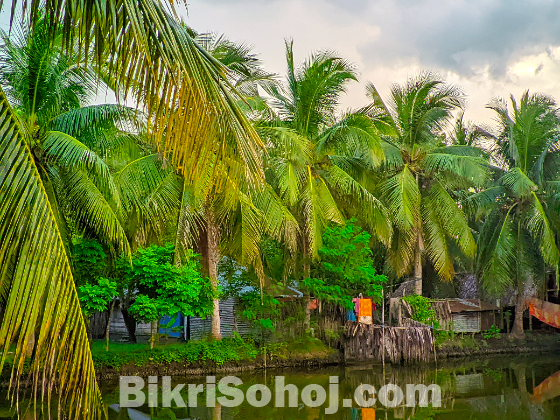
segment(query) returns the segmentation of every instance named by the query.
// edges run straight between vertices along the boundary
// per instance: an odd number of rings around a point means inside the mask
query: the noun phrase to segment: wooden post
[[[436,378],[437,376],[437,360],[436,347],[435,338],[436,336],[434,327],[434,323],[432,321],[432,332],[434,339],[434,345],[433,343],[434,349],[434,358],[436,365]]]
[[[382,287],[382,325],[385,325],[385,314],[384,297],[384,291]]]
[[[385,380],[385,341],[384,336],[385,325],[385,320],[384,299],[384,292],[382,287],[382,356],[383,372],[384,382]]]
[[[382,327],[382,357],[383,375],[383,381],[385,385],[385,346],[384,331],[385,329],[383,325]]]

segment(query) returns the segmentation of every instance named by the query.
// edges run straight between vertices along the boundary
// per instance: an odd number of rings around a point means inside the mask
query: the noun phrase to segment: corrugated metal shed
[[[488,330],[491,326],[495,324],[495,315],[494,311],[499,310],[500,308],[487,302],[483,302],[478,299],[447,299],[452,315],[453,330],[456,332],[461,332],[476,333],[481,331]]]
[[[466,313],[454,313],[452,316],[453,327],[453,331],[458,332],[462,332],[475,333],[481,331],[481,321],[480,312],[468,312]]]
[[[228,337],[232,335],[234,331],[238,332],[241,337],[246,336],[250,334],[251,328],[249,324],[241,320],[237,312],[237,301],[233,298],[220,301],[220,309],[221,331],[222,337]],[[212,319],[210,316],[204,319],[197,317],[189,317],[185,322],[184,336],[186,340],[199,340],[211,335],[212,329]]]
[[[500,308],[487,302],[483,302],[478,299],[447,299],[452,313],[468,312],[487,311],[499,310]]]
[[[117,302],[113,310],[112,315],[110,322],[110,335],[112,339],[127,339],[129,334],[125,324],[123,316],[121,312],[120,303]],[[138,323],[136,327],[136,336],[141,338],[144,337],[151,337],[151,324]]]

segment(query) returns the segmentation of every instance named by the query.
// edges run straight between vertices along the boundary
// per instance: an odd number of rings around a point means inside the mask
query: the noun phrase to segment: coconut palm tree
[[[80,114],[79,108],[91,83],[86,72],[72,66],[72,57],[60,54],[61,48],[50,47],[50,36],[40,22],[33,33],[25,32],[14,41],[3,33],[4,46],[0,60],[0,80],[10,100],[2,93],[0,97],[2,112],[2,142],[0,147],[3,171],[0,179],[2,227],[0,231],[1,254],[0,299],[6,308],[1,327],[1,344],[6,349],[15,344],[15,361],[12,375],[18,385],[25,356],[33,356],[33,369],[43,371],[51,389],[57,376],[63,389],[80,388],[86,393],[78,398],[79,404],[71,409],[81,415],[79,405],[89,406],[93,418],[101,416],[100,394],[94,382],[95,376],[82,315],[72,279],[67,249],[70,242],[64,211],[67,206],[72,209],[76,223],[89,226],[112,243],[117,243],[126,253],[129,244],[103,191],[110,192],[112,184],[107,166],[99,156],[75,137],[59,127],[63,120],[78,122],[72,115]],[[49,369],[44,360],[52,360]],[[8,351],[4,350],[2,364]]]
[[[302,268],[299,272],[304,279],[309,277],[311,260],[318,257],[323,231],[330,222],[344,224],[345,210],[358,209],[360,217],[382,241],[389,242],[391,234],[391,228],[385,208],[361,183],[366,172],[380,163],[383,157],[378,134],[367,113],[362,110],[337,115],[339,101],[349,82],[357,80],[356,71],[350,63],[331,52],[321,52],[314,54],[297,69],[293,63],[293,43],[286,40],[287,84],[278,89],[274,88],[271,104],[276,113],[274,119],[261,121],[259,128],[262,137],[267,139],[269,152],[265,166],[267,179],[298,221],[300,236],[298,242],[303,254]],[[308,310],[306,324],[310,323]]]
[[[263,178],[258,155],[262,143],[231,95],[226,69],[202,49],[183,28],[174,14],[173,3],[152,0],[96,2],[77,0],[12,0],[12,11],[21,8],[29,14],[29,26],[37,25],[43,6],[53,41],[59,22],[63,22],[60,43],[70,48],[73,44],[81,46],[81,57],[94,65],[97,73],[117,90],[119,100],[134,99],[142,104],[148,116],[149,128],[163,152],[171,152],[172,164],[194,181],[208,164],[232,156],[246,162],[248,173],[254,174],[252,182],[257,183]],[[5,309],[0,328],[0,344],[4,350],[0,359],[0,369],[4,364],[8,349],[14,344],[14,390],[17,391],[29,344],[35,331],[39,332],[32,354],[32,377],[36,384],[42,380],[41,394],[44,401],[49,400],[55,383],[59,394],[59,409],[68,411],[71,418],[101,418],[104,412],[92,362],[60,223],[49,201],[48,186],[43,184],[40,169],[29,146],[33,141],[2,91],[0,98],[2,136],[0,140],[0,153],[3,169],[0,174],[0,194],[3,198],[0,208],[0,290]]]
[[[4,31],[0,33],[3,43],[0,53],[0,83],[18,119],[20,128],[26,133],[25,137],[49,199],[50,205],[61,228],[65,242],[70,245],[67,223],[71,222],[75,229],[88,229],[111,246],[115,244],[120,252],[129,253],[128,241],[119,219],[121,207],[120,200],[108,166],[101,156],[114,152],[134,135],[122,130],[126,125],[138,130],[136,114],[134,110],[116,104],[88,105],[98,90],[91,67],[79,65],[77,52],[71,50],[65,53],[57,32],[53,41],[44,20],[40,20],[32,32],[25,28],[14,29],[9,37]]]
[[[388,253],[388,264],[400,278],[412,271],[416,284],[416,293],[422,295],[422,266],[424,255],[431,262],[442,279],[451,280],[454,274],[450,243],[455,242],[463,253],[470,257],[474,256],[476,246],[465,216],[452,192],[483,184],[486,173],[486,161],[481,150],[468,145],[446,145],[444,131],[454,111],[461,108],[464,94],[457,88],[446,84],[431,73],[422,73],[416,77],[409,78],[404,85],[393,85],[387,107],[372,84],[368,86],[368,94],[372,99],[370,111],[384,139],[385,160],[378,171],[372,175],[372,181],[391,213],[394,230],[392,241]]]
[[[560,162],[559,117],[557,104],[552,98],[539,94],[530,95],[526,90],[518,103],[512,95],[510,108],[504,100],[494,100],[487,106],[496,113],[498,134],[495,138],[495,152],[502,165],[496,180],[492,186],[468,198],[468,204],[489,211],[480,233],[475,267],[485,289],[491,293],[499,294],[508,288],[514,288],[517,292],[517,299],[513,335],[523,337],[523,318],[524,302],[526,290],[543,278],[544,265],[558,270],[559,253],[556,237],[557,221],[558,166]]]
[[[209,277],[216,294],[212,319],[212,334],[214,338],[221,339],[219,300],[218,264],[224,254],[247,266],[253,266],[263,282],[263,275],[259,244],[263,235],[285,241],[292,250],[297,228],[292,216],[268,184],[262,183],[257,186],[251,182],[250,174],[239,176],[245,172],[243,161],[231,158],[218,165],[208,165],[196,183],[190,182],[189,178],[178,176],[169,165],[161,164],[162,154],[155,153],[132,160],[116,173],[115,181],[122,196],[123,207],[131,209],[130,213],[134,218],[135,237],[145,240],[146,232],[155,232],[155,237],[163,235],[163,228],[168,227],[171,220],[177,220],[176,241],[176,261],[179,265],[189,249],[197,249],[201,255],[204,269]],[[246,45],[236,43],[215,34],[199,34],[189,28],[185,27],[199,44],[231,70],[228,79],[233,89],[240,92],[244,101],[243,108],[250,112],[254,110],[249,104],[259,106],[262,102],[258,89],[269,90],[274,81],[274,75],[264,72],[261,62]]]
[[[219,165],[208,166],[206,182],[199,182],[195,185],[183,182],[182,206],[180,214],[177,236],[177,249],[179,253],[190,247],[197,247],[202,256],[205,268],[215,292],[214,307],[212,318],[212,334],[215,339],[221,339],[221,323],[219,309],[220,302],[218,292],[218,265],[224,254],[244,265],[254,267],[263,285],[264,275],[259,247],[263,234],[273,238],[286,241],[292,250],[297,231],[297,225],[293,217],[267,183],[256,186],[246,177],[232,175],[244,172],[243,161],[231,159]],[[275,76],[263,70],[261,62],[246,44],[232,42],[225,37],[211,34],[196,34],[194,39],[217,60],[229,69],[229,81],[233,89],[240,93],[244,102],[258,107],[262,103],[259,87],[270,93],[275,84]],[[244,105],[245,111],[249,113],[255,109]]]

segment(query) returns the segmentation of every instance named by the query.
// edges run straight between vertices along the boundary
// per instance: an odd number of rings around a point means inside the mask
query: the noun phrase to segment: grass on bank
[[[149,343],[111,343],[107,353],[104,340],[94,340],[92,344],[92,355],[96,370],[103,368],[111,368],[119,370],[122,366],[131,365],[140,367],[150,364],[158,365],[174,363],[186,364],[203,363],[214,363],[218,366],[222,366],[225,362],[253,361],[260,355],[266,354],[268,359],[306,359],[314,357],[325,357],[337,351],[328,347],[318,339],[307,337],[292,341],[268,345],[264,348],[259,348],[252,343],[244,340],[239,335],[222,339],[221,341],[211,340],[192,341],[169,344],[163,344],[151,349]]]

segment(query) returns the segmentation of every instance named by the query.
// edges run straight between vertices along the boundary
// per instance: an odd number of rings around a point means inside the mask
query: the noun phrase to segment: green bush
[[[413,320],[429,325],[433,325],[433,327],[437,329],[441,327],[436,317],[435,311],[431,309],[431,305],[432,301],[425,297],[417,295],[411,295],[403,298],[411,307],[413,312],[411,315]]]
[[[152,349],[146,344],[114,344],[109,352],[105,351],[102,342],[94,341],[92,348],[92,354],[96,370],[102,367],[113,368],[119,370],[122,366],[133,365],[140,367],[149,364],[161,364],[178,363],[187,364],[211,361],[220,366],[227,362],[245,360],[254,360],[258,354],[258,349],[253,345],[244,341],[239,335],[218,341],[214,340],[192,341],[163,346]]]
[[[501,331],[497,326],[493,325],[490,329],[484,332],[483,335],[484,339],[497,338],[499,338],[501,334]]]

